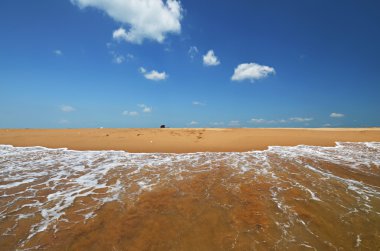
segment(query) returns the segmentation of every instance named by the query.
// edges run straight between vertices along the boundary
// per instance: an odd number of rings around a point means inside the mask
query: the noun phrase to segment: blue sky
[[[234,1],[162,0],[41,0],[37,1],[17,0],[1,0],[0,5],[0,128],[135,127],[158,127],[161,123],[173,127],[354,127],[380,126],[380,2],[375,0],[361,1],[294,0],[284,1],[266,1],[244,0]]]

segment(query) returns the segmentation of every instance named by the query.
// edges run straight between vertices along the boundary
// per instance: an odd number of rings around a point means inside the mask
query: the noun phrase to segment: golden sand
[[[359,142],[380,141],[380,128],[330,129],[323,128],[321,129],[0,129],[0,144],[7,144],[15,146],[42,146],[52,148],[67,148],[75,150],[122,150],[130,152],[160,152],[175,153],[198,152],[240,152],[254,150],[263,150],[270,146],[291,146],[303,144],[307,145],[324,146],[334,146],[336,141],[351,142]]]

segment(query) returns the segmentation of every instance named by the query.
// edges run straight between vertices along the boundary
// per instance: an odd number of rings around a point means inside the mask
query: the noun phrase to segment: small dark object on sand
[[[166,128],[166,126],[165,125],[161,125],[160,128]]]

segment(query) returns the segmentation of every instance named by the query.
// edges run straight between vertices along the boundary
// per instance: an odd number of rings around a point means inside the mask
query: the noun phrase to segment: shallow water
[[[64,149],[49,149],[41,147],[24,147],[0,146],[0,250],[31,250],[35,249],[58,250],[380,250],[380,143],[362,143],[339,143],[334,147],[299,146],[293,147],[271,147],[267,150],[238,153],[145,154],[133,154],[120,151],[72,151]]]

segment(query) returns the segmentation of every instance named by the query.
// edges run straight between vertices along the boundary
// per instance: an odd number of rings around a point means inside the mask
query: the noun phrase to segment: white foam
[[[5,185],[0,185],[0,189],[7,189],[19,186],[21,185],[30,183],[36,180],[35,178],[30,178],[28,179],[27,179],[17,182],[10,183]]]
[[[355,247],[358,248],[360,247],[362,241],[360,237],[360,235],[357,235]]]

